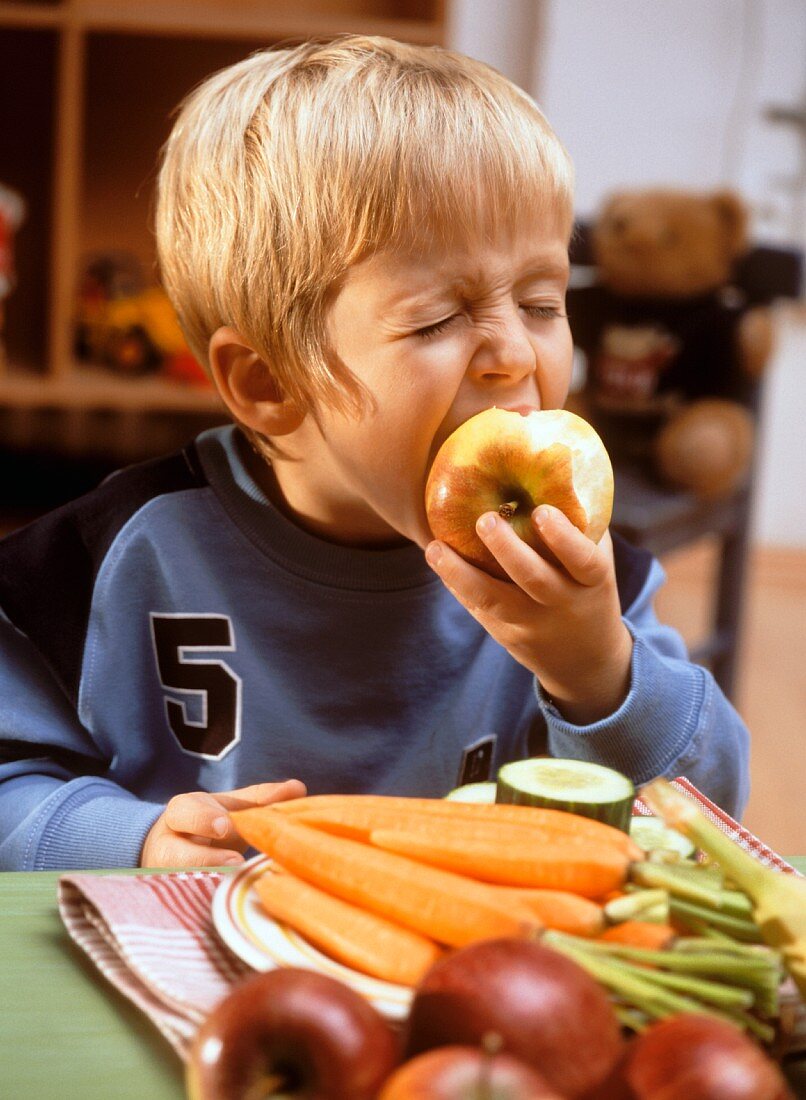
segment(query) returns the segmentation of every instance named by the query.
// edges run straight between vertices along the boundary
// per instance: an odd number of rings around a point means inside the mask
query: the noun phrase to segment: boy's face
[[[375,255],[352,267],[331,305],[328,320],[332,348],[371,395],[359,420],[321,408],[317,421],[309,415],[294,435],[295,461],[276,463],[277,478],[287,502],[304,526],[330,540],[353,545],[389,545],[405,537],[424,547],[431,539],[424,507],[425,483],[435,452],[450,433],[471,416],[493,406],[526,410],[561,407],[567,395],[572,365],[572,341],[564,307],[568,272],[567,237],[562,228],[528,223],[517,234],[501,233],[491,240],[437,247],[418,255],[387,252]]]

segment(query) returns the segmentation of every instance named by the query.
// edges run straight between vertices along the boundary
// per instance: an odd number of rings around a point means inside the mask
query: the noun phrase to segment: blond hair
[[[323,400],[343,409],[360,405],[360,389],[326,346],[326,305],[350,265],[383,248],[414,248],[455,233],[474,233],[530,216],[555,219],[570,235],[573,175],[568,156],[533,100],[499,73],[480,62],[440,48],[413,46],[382,37],[346,36],[336,40],[261,51],[207,79],[184,100],[162,154],[157,193],[156,230],[161,275],[192,351],[207,366],[209,337],[222,325],[233,325],[268,364],[284,395],[303,404]]]

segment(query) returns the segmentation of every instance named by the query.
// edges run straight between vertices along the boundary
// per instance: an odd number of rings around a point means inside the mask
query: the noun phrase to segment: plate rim
[[[401,1021],[407,1017],[413,995],[413,989],[364,974],[328,956],[292,929],[259,910],[257,900],[249,897],[252,881],[271,867],[273,861],[269,856],[258,854],[247,861],[233,873],[225,873],[213,896],[212,907],[212,922],[217,935],[238,958],[256,971],[265,971],[284,966],[296,966],[324,973],[343,982],[364,996],[388,1019]],[[278,938],[274,944],[262,940],[250,923],[257,919],[260,927],[269,928]]]

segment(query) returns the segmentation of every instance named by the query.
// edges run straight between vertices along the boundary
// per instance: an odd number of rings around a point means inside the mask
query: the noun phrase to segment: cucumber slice
[[[645,852],[659,849],[677,852],[685,858],[690,858],[695,854],[696,848],[695,844],[682,834],[676,830],[667,826],[661,818],[654,816],[634,816],[630,822],[629,831],[631,837]]]
[[[493,803],[496,799],[496,783],[492,781],[482,781],[463,785],[451,791],[445,796],[447,800],[480,803]]]
[[[628,832],[635,795],[634,784],[625,775],[604,766],[584,761],[540,757],[514,762],[500,767],[497,778],[497,801],[560,809],[596,819]]]

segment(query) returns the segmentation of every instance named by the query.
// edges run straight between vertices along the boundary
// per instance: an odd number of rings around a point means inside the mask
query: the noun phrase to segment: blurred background
[[[89,488],[115,467],[178,447],[202,428],[224,420],[215,396],[187,350],[157,280],[151,223],[155,161],[179,99],[205,75],[274,42],[360,31],[449,46],[490,63],[534,95],[570,152],[577,169],[577,219],[571,316],[578,349],[574,396],[617,451],[617,527],[659,553],[670,577],[658,611],[683,632],[697,658],[713,666],[753,733],[753,791],[744,824],[784,855],[806,852],[803,652],[806,630],[806,313],[802,259],[806,246],[806,4],[792,0],[472,0],[0,0],[0,532],[6,532]],[[597,227],[623,236],[615,258],[640,255],[627,236],[641,229],[645,265],[653,252],[716,249],[696,218],[727,188],[739,197],[749,220],[749,236],[707,287],[686,267],[692,285],[659,294],[616,284],[597,244]],[[652,445],[682,409],[714,395],[747,412],[722,438],[709,419],[660,470]],[[716,453],[728,438],[734,479],[709,492],[676,478],[688,454]],[[653,188],[680,190],[691,204],[673,225],[666,200],[642,199],[635,215],[604,218],[610,196]],[[687,384],[679,385],[685,354],[703,348],[707,370],[690,358]],[[644,312],[638,330],[624,331],[625,296],[632,320],[637,300]],[[710,371],[716,379],[708,392],[688,383]],[[613,420],[615,384],[621,385],[619,419]],[[601,323],[594,338],[587,323],[595,314]]]

